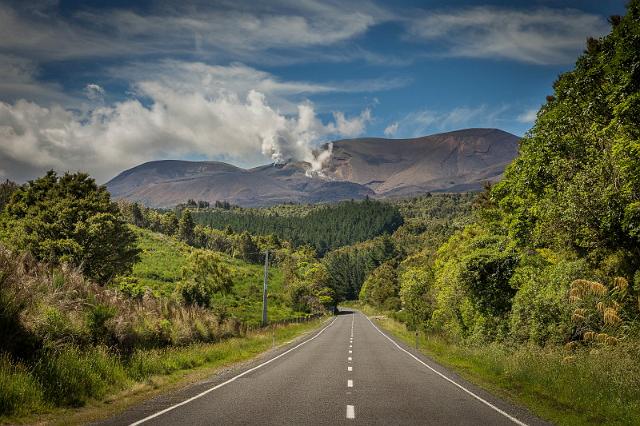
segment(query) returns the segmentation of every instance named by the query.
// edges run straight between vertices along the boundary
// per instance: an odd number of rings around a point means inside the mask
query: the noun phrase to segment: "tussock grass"
[[[465,378],[498,394],[528,407],[539,416],[560,425],[632,425],[640,424],[640,365],[638,361],[640,346],[637,342],[625,342],[614,347],[584,348],[574,349],[570,352],[561,347],[554,346],[543,348],[533,345],[510,346],[498,343],[481,346],[456,344],[440,336],[420,333],[418,341],[421,351],[446,366],[461,374]],[[391,318],[378,315],[374,322],[410,345],[415,346],[415,332],[406,330],[405,325]],[[359,307],[369,315],[378,314],[370,307]]]

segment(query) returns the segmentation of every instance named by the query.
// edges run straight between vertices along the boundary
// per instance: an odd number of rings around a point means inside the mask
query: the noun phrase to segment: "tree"
[[[146,222],[142,211],[138,203],[133,203],[131,206],[131,212],[132,220],[133,224],[139,227],[144,227],[146,226]]]
[[[179,228],[179,222],[177,217],[174,212],[168,212],[163,215],[161,220],[163,233],[170,235],[175,235]]]
[[[218,254],[205,251],[195,251],[190,256],[186,265],[182,271],[182,279],[177,285],[176,290],[188,305],[195,305],[207,308],[211,306],[211,299],[214,294],[219,293],[227,294],[232,291],[233,284],[230,272]]]
[[[255,263],[260,262],[261,258],[261,254],[259,249],[254,240],[249,233],[245,231],[238,237],[237,244],[237,252],[240,257],[247,262],[251,262]]]
[[[376,307],[383,307],[392,310],[397,310],[400,308],[399,289],[396,272],[391,262],[386,262],[374,270],[364,283],[361,289],[359,299]]]
[[[534,126],[520,142],[519,157],[506,169],[504,179],[491,190],[491,197],[506,214],[510,235],[522,246],[549,247],[574,250],[580,256],[589,256],[596,262],[612,252],[626,250],[626,273],[629,278],[640,266],[640,128],[640,80],[638,72],[640,68],[640,1],[633,0],[628,3],[626,16],[612,19],[613,27],[611,33],[599,39],[590,39],[585,52],[577,61],[575,69],[561,75],[554,84],[554,93],[540,109]]]
[[[178,237],[182,240],[188,244],[194,244],[195,234],[194,232],[195,228],[195,223],[192,216],[190,210],[186,209],[182,211],[181,216],[179,222],[178,233]]]
[[[38,259],[53,263],[68,263],[81,268],[86,275],[102,284],[106,283],[116,276],[128,273],[138,259],[139,250],[136,246],[136,240],[134,235],[125,224],[115,203],[111,202],[109,194],[105,187],[96,185],[95,181],[84,173],[66,173],[60,177],[51,170],[44,176],[16,190],[0,219],[0,238],[13,249],[29,252]]]
[[[9,201],[13,193],[18,189],[18,185],[14,182],[7,179],[6,181],[0,184],[0,211],[4,210],[4,207]]]

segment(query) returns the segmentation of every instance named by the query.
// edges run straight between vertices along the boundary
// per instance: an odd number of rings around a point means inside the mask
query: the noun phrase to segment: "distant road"
[[[240,370],[227,372],[177,392],[157,398],[135,407],[103,423],[109,425],[147,424],[152,425],[334,425],[338,424],[387,425],[537,425],[546,424],[523,409],[501,400],[459,378],[427,358],[384,334],[365,316],[358,312],[344,311],[326,326],[308,337]]]

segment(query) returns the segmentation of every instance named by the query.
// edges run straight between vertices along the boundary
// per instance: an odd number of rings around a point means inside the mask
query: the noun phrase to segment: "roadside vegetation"
[[[262,298],[262,266],[247,255],[261,256],[256,243],[264,241],[245,233],[235,237],[237,251],[231,254],[193,246],[196,226],[185,213],[162,224],[167,235],[127,224],[128,211],[110,201],[108,192],[82,173],[58,175],[50,173],[21,187],[6,181],[1,187],[3,209],[0,218],[0,328],[3,342],[0,357],[0,419],[6,420],[54,410],[58,407],[80,407],[91,401],[97,401],[156,374],[163,375],[215,362],[243,359],[267,348],[264,332],[259,329]],[[316,274],[320,261],[302,249],[296,250],[281,246],[270,271],[269,316],[276,325],[316,318],[330,311],[335,302],[334,295],[325,285],[326,278]],[[294,325],[287,329],[301,331],[306,327]]]
[[[627,15],[610,17],[611,33],[599,39],[589,39],[584,53],[578,60],[574,70],[561,75],[554,85],[554,92],[538,112],[536,124],[521,141],[519,155],[505,172],[504,180],[480,193],[472,203],[472,210],[450,222],[457,224],[449,228],[428,227],[418,236],[395,231],[396,256],[367,271],[359,295],[361,301],[391,318],[382,324],[412,342],[417,331],[429,354],[493,389],[500,389],[534,409],[539,414],[560,424],[640,424],[640,374],[637,358],[640,347],[640,86],[640,1],[629,2]],[[420,212],[413,211],[413,228],[420,229]],[[408,202],[404,213],[417,209],[418,203]]]
[[[560,425],[598,424],[617,425],[632,425],[640,422],[640,400],[636,386],[640,378],[640,367],[637,362],[638,344],[627,346],[624,350],[605,348],[601,350],[583,349],[575,351],[569,363],[564,347],[550,345],[543,347],[534,344],[520,345],[506,345],[502,342],[491,342],[485,345],[476,345],[453,341],[445,336],[419,331],[417,341],[419,350],[442,364],[457,372],[466,379],[493,392],[498,395],[528,407],[538,415]],[[416,345],[416,331],[408,329],[405,324],[388,316],[389,312],[380,311],[367,306],[356,305],[366,314],[372,317],[373,322],[411,347]]]

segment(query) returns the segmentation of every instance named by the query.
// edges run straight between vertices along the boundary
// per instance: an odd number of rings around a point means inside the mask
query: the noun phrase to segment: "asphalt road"
[[[406,346],[383,334],[367,317],[358,312],[345,311],[317,332],[238,370],[229,371],[174,393],[157,398],[132,408],[101,424],[116,425],[134,424],[167,425],[324,425],[349,424],[372,425],[533,425],[546,424],[520,407],[516,407],[470,384]]]

